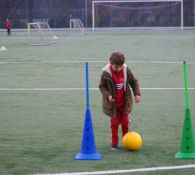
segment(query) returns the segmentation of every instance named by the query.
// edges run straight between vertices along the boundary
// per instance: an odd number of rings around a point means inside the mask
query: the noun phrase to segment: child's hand
[[[141,98],[141,96],[139,95],[135,95],[135,102],[138,103],[140,102]]]
[[[112,95],[109,95],[108,97],[108,101],[111,102],[115,101],[115,99],[113,99]]]

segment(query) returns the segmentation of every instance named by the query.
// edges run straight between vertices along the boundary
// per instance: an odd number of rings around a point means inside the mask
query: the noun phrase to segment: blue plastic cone
[[[75,156],[75,160],[100,160],[102,157],[102,155],[96,152],[96,149],[94,136],[92,120],[91,113],[89,107],[89,93],[88,76],[88,63],[86,63],[86,105],[85,118],[83,132],[82,141],[81,146],[80,153],[79,153]]]
[[[80,153],[79,153],[75,156],[75,160],[100,160],[102,157],[102,155],[96,152],[96,148],[95,144],[93,128],[91,116],[91,113],[89,109],[86,109],[85,117],[85,121],[83,131],[83,135],[82,140]]]

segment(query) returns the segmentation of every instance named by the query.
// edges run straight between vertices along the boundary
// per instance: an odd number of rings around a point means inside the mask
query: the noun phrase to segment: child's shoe
[[[110,149],[113,151],[120,149],[119,148],[116,144],[115,146],[111,146]]]

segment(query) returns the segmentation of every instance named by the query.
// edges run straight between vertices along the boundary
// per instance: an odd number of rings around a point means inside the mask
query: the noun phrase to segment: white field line
[[[58,63],[83,63],[87,62],[92,63],[106,63],[109,61],[99,60],[92,61],[86,60],[66,60],[68,61],[62,60],[47,60],[43,61],[0,61],[0,64],[4,65],[5,64],[41,64]],[[184,62],[180,61],[127,61],[129,60],[125,61],[128,63],[145,64],[181,64]],[[189,64],[195,64],[195,62],[186,62]]]
[[[121,170],[112,170],[102,171],[86,172],[79,172],[65,173],[49,174],[35,174],[38,175],[102,175],[113,174],[130,173],[146,172],[157,171],[164,171],[173,170],[186,169],[190,169],[195,168],[195,164],[190,164],[188,165],[169,166],[158,167],[144,168],[131,169]]]
[[[86,88],[0,88],[0,91],[82,91],[86,90]],[[141,90],[183,90],[186,88],[141,88]],[[96,91],[100,89],[98,88],[89,88],[89,90],[94,90]],[[191,88],[187,88],[190,90],[195,90],[195,88],[193,87]]]

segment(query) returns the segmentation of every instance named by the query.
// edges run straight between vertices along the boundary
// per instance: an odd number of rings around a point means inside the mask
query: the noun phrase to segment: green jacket
[[[108,96],[111,95],[115,99],[116,94],[115,85],[113,80],[111,76],[110,65],[108,64],[101,70],[103,71],[101,77],[100,83],[99,84],[99,88],[102,94],[102,103],[103,113],[109,116],[110,117],[115,117],[116,115],[116,106],[114,102],[109,102],[108,100]],[[125,103],[124,112],[125,114],[129,114],[132,110],[133,103],[132,94],[130,88],[132,89],[134,95],[141,95],[138,81],[134,76],[131,71],[127,66],[125,63],[123,66],[123,71],[125,86],[124,85],[125,97]]]

